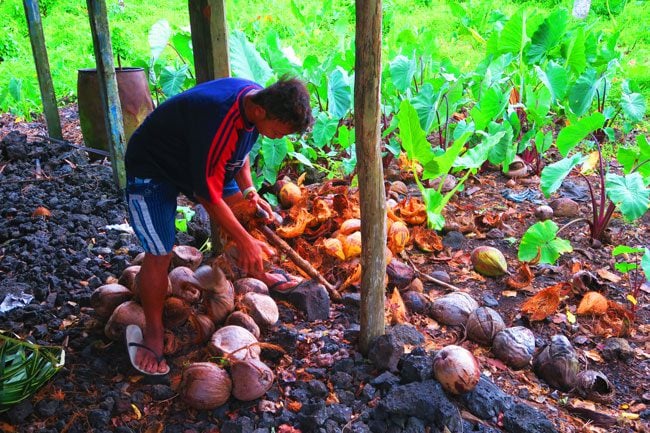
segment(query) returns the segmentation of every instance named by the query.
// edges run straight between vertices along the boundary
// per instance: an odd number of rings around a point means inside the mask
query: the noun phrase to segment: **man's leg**
[[[163,354],[163,346],[164,328],[162,320],[164,302],[168,287],[168,271],[171,260],[171,254],[163,255],[155,255],[146,253],[137,277],[137,281],[141,304],[144,311],[146,325],[143,331],[143,344],[157,354]],[[148,372],[165,372],[168,367],[164,359],[159,363],[154,354],[150,350],[140,349],[137,353],[135,363],[142,369]]]

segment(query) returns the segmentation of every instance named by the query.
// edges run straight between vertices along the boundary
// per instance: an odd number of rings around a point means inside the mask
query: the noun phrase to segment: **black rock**
[[[459,398],[466,406],[471,413],[479,418],[486,420],[496,417],[501,413],[505,411],[513,405],[512,398],[506,394],[489,379],[482,375],[476,387],[470,392],[460,395]]]
[[[540,411],[530,406],[523,404],[515,404],[513,407],[505,411],[503,419],[504,429],[510,433],[558,433],[551,421]]]

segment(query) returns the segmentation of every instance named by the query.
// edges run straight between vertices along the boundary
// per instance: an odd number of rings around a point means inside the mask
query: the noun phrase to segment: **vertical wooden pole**
[[[99,80],[100,96],[104,107],[106,128],[109,144],[114,180],[119,189],[123,189],[126,185],[126,177],[124,163],[124,153],[125,143],[123,125],[123,120],[114,65],[105,0],[87,0],[88,11]]]
[[[360,351],[365,354],[374,338],[385,333],[384,303],[385,295],[384,281],[386,270],[385,250],[386,246],[386,204],[381,156],[380,111],[381,45],[382,11],[382,0],[356,0],[356,50],[354,108],[355,113],[357,165],[360,198],[362,250],[361,259],[362,273],[361,284]]]
[[[42,102],[49,136],[58,139],[62,139],[62,130],[57,105],[55,93],[53,86],[45,42],[43,31],[41,18],[38,4],[38,0],[23,0],[24,7],[29,30],[30,40],[34,59],[36,67]]]
[[[230,76],[230,71],[225,4],[224,0],[189,0],[189,11],[193,49],[197,83],[208,81],[217,78]]]

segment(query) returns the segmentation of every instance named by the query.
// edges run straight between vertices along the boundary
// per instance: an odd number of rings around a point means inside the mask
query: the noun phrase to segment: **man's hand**
[[[269,257],[275,254],[275,252],[269,245],[248,235],[247,239],[237,242],[237,246],[239,254],[238,259],[238,265],[247,275],[254,276],[264,274],[264,258]]]
[[[267,217],[265,222],[270,223],[274,221],[273,216],[273,212],[272,208],[268,202],[263,199],[258,195],[256,191],[253,191],[247,195],[246,200],[248,200],[253,207],[262,209],[266,213]]]

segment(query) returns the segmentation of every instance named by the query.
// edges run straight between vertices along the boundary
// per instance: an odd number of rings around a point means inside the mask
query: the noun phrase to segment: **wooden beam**
[[[23,0],[24,7],[29,30],[30,40],[37,73],[43,107],[49,136],[58,139],[62,139],[62,130],[57,105],[55,93],[53,86],[45,42],[43,31],[41,18],[38,4],[38,0]]]
[[[114,65],[105,0],[87,0],[88,11],[95,55],[100,89],[100,97],[104,106],[106,130],[108,136],[114,180],[118,188],[123,189],[126,185],[126,178],[124,162],[124,155],[125,143],[123,125],[123,120]]]
[[[380,105],[382,0],[356,0],[356,52],[354,101],[356,146],[360,201],[362,249],[361,260],[362,271],[361,286],[361,312],[360,322],[361,328],[359,344],[361,352],[366,354],[373,339],[385,333],[385,321],[384,312],[386,261],[385,255],[386,241],[386,204],[383,169],[381,157]]]
[[[189,11],[196,78],[198,83],[212,80],[216,78],[230,76],[230,71],[225,4],[224,0],[188,0]]]

